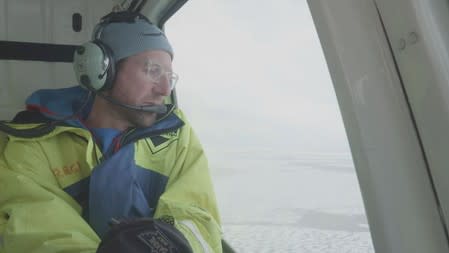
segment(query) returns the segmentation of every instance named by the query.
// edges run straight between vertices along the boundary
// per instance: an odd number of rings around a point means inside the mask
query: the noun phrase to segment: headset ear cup
[[[114,70],[114,61],[106,45],[105,45],[99,41],[91,41],[93,42],[88,42],[82,45],[75,50],[74,55],[73,67],[79,84],[87,89],[97,91],[102,90],[112,85],[110,82],[111,78],[113,80]]]
[[[116,72],[115,71],[115,62],[112,51],[107,45],[103,43],[99,40],[94,40],[93,43],[94,43],[102,49],[105,60],[108,62],[106,70],[99,75],[98,78],[104,78],[104,82],[103,86],[99,89],[101,91],[108,90],[112,88],[115,77]]]

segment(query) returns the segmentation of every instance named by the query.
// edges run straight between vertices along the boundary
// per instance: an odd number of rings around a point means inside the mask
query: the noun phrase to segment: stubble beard
[[[153,125],[156,120],[156,113],[150,112],[138,111],[134,111],[128,110],[127,112],[123,111],[124,114],[124,118],[127,120],[131,127],[142,128],[151,127],[149,126]]]

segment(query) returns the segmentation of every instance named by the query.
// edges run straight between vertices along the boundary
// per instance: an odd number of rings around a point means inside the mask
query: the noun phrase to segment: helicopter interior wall
[[[385,28],[391,42],[392,48],[408,99],[427,162],[428,171],[432,178],[435,192],[442,210],[442,219],[447,226],[449,219],[449,175],[448,164],[449,136],[447,132],[449,128],[449,37],[448,29],[449,25],[449,2],[445,0],[397,0],[393,1],[385,0],[378,0],[378,6],[385,24]],[[396,18],[397,12],[401,12],[401,19]]]
[[[439,208],[446,210],[449,191],[446,187],[449,171],[447,171],[449,143],[447,132],[449,120],[448,106],[449,102],[448,54],[449,36],[446,29],[449,25],[449,2],[442,0],[340,0],[336,1],[308,0],[332,78],[351,148],[376,252],[448,252],[447,223]],[[414,32],[418,40],[409,35]]]
[[[51,0],[41,1],[19,0],[0,0],[0,41],[31,42],[64,45],[77,45],[89,40],[94,25],[98,22],[99,18],[112,9],[113,2],[109,0],[98,0],[94,1],[82,0]],[[24,101],[29,94],[36,89],[45,88],[68,87],[76,84],[71,63],[52,63],[41,61],[6,60],[0,59],[0,119],[5,120],[10,119],[17,111],[22,110]],[[76,12],[82,15],[82,26],[80,31],[75,31],[72,26],[72,17]]]

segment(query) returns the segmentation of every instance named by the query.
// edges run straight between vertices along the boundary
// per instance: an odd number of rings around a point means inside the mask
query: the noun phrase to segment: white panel
[[[71,63],[60,63],[56,64],[51,64],[50,67],[50,81],[48,85],[48,87],[56,88],[59,87],[66,87],[73,86],[77,85],[77,83],[73,69]]]
[[[50,84],[49,71],[49,64],[45,63],[30,62],[24,61],[21,62],[17,61],[10,61],[11,66],[9,74],[10,76],[10,87],[11,87],[9,100],[10,99],[12,104],[17,103],[21,103],[25,100],[26,96],[36,89],[36,87],[46,87]],[[33,71],[31,72],[31,68]]]
[[[10,88],[10,83],[8,67],[7,63],[4,61],[0,61],[0,106],[3,106],[10,102],[6,102],[11,98],[9,98]]]
[[[33,0],[1,0],[5,8],[1,8],[8,14],[3,15],[3,23],[7,24],[6,30],[7,40],[18,41],[26,41],[65,44],[79,44],[90,38],[90,34],[94,25],[100,20],[98,19],[108,13],[112,8],[112,0],[106,0],[91,1],[87,0],[43,0],[39,1]],[[79,32],[72,31],[72,15],[79,12],[83,18],[83,30]]]
[[[11,64],[5,61],[0,61],[0,120],[6,120],[11,118],[18,109],[23,107],[21,101],[14,98],[13,94],[14,90],[19,90],[18,87],[14,87],[11,78]]]
[[[24,41],[43,42],[47,36],[47,31],[45,21],[45,15],[43,15],[44,11],[42,7],[41,1],[17,0],[6,0],[7,18],[7,40],[18,41]]]
[[[79,44],[83,43],[91,38],[91,33],[95,25],[101,17],[105,15],[112,10],[112,0],[99,0],[95,1],[81,0],[76,1],[70,0],[52,0],[48,2],[48,7],[51,11],[51,18],[50,25],[52,28],[52,41],[54,42],[66,44]],[[72,15],[79,12],[82,16],[82,29],[79,33],[72,30]]]
[[[88,11],[88,7],[87,0],[82,1],[60,0],[54,0],[48,2],[48,9],[51,10],[50,25],[51,29],[52,37],[51,41],[64,44],[79,44],[83,42],[90,37],[91,26],[85,22]],[[72,27],[72,17],[74,13],[80,13],[82,16],[82,30],[79,32],[75,32]]]
[[[393,45],[393,49],[398,65],[414,114],[436,188],[447,224],[449,215],[449,99],[449,2],[445,0],[402,0],[390,1],[381,0],[379,4],[389,37]],[[404,13],[401,19],[395,18],[398,12]]]
[[[7,23],[6,25],[7,15],[6,0],[0,0],[0,40],[6,40],[7,35],[6,30],[7,32]]]
[[[308,0],[331,74],[348,136],[364,200],[376,253],[434,253],[449,252],[448,242],[418,137],[393,59],[389,46],[378,15],[373,0]],[[404,13],[412,10],[402,8],[392,10],[391,17],[395,20],[402,20]],[[396,2],[393,0],[385,0],[385,2]]]

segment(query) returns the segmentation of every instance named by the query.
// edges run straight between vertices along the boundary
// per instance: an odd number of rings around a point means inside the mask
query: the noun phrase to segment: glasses
[[[159,64],[155,63],[148,59],[145,63],[145,71],[151,81],[160,84],[162,78],[165,76],[169,82],[170,89],[173,90],[179,78],[179,76],[175,73],[171,71],[165,71],[165,69]]]

